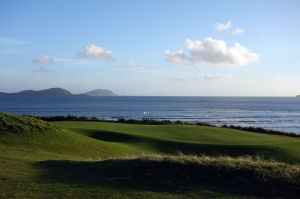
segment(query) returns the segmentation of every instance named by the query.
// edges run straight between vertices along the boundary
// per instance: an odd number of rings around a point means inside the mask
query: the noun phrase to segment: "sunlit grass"
[[[151,125],[121,124],[101,122],[87,122],[71,121],[51,123],[28,117],[23,117],[0,113],[0,198],[167,198],[240,198],[283,197],[296,198],[300,192],[300,171],[299,138],[292,138],[284,136],[259,134],[229,129],[186,125]]]

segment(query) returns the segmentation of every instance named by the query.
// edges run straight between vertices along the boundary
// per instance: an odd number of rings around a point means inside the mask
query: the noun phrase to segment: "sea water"
[[[0,96],[0,111],[18,114],[30,114],[44,116],[64,115],[93,116],[105,119],[127,118],[140,119],[145,117],[160,120],[179,120],[193,122],[205,122],[216,125],[221,125],[226,124],[244,126],[252,126],[259,127],[287,132],[291,132],[300,134],[300,98],[294,97],[139,97],[127,96],[105,97],[69,96],[4,96]]]

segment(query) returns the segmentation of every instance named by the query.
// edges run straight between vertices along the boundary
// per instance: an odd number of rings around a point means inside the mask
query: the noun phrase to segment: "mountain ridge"
[[[0,96],[8,95],[13,96],[118,96],[110,90],[106,89],[96,89],[85,93],[79,94],[74,94],[67,90],[59,87],[55,87],[53,88],[46,89],[40,90],[23,90],[19,92],[11,93],[0,92]]]

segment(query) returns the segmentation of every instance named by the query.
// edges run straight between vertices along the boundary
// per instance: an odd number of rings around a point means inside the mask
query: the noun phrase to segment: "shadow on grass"
[[[143,191],[177,193],[184,193],[202,191],[211,191],[217,193],[221,193],[239,196],[272,198],[276,197],[292,198],[296,198],[300,192],[299,188],[291,184],[287,184],[277,179],[263,179],[246,170],[231,170],[225,167],[201,165],[190,163],[187,164],[178,162],[149,160],[145,159],[117,159],[115,160],[108,160],[95,162],[73,161],[43,161],[35,164],[41,171],[40,180],[52,183],[64,183],[74,185],[107,187],[129,191],[134,190]]]
[[[222,155],[235,156],[243,156],[247,155],[254,156],[258,155],[263,157],[268,158],[285,161],[294,162],[291,160],[275,148],[268,147],[256,145],[232,145],[210,144],[201,144],[195,143],[181,142],[159,139],[148,137],[108,131],[91,131],[88,136],[95,139],[110,142],[114,142],[125,143],[142,148],[152,148],[163,153],[170,154],[176,154],[180,153],[192,155],[203,155],[218,156]]]
[[[99,131],[94,131],[90,132],[90,133],[89,137],[100,140],[104,141],[113,142],[135,142],[146,141],[149,139],[146,137],[138,136],[122,133],[115,132],[109,131],[101,131],[97,130]]]

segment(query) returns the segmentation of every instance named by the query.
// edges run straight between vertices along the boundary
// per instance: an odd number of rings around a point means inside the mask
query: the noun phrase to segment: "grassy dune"
[[[300,139],[283,136],[269,135],[221,128],[186,125],[136,125],[99,122],[56,122],[49,123],[30,117],[22,117],[0,113],[0,198],[246,198],[285,198],[296,198],[300,193]]]

